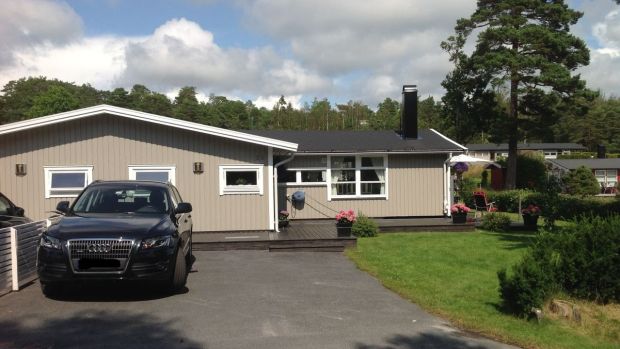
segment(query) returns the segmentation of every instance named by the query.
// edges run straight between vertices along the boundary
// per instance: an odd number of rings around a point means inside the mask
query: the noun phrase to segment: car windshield
[[[78,199],[73,208],[73,213],[128,213],[151,214],[159,214],[169,212],[170,202],[165,189],[157,186],[141,185],[132,185],[130,186],[96,186],[88,188],[85,191]]]

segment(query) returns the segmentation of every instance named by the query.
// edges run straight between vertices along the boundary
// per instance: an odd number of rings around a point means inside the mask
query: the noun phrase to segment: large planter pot
[[[522,214],[524,225],[524,226],[531,227],[536,227],[539,216],[538,215]]]
[[[352,223],[338,223],[336,224],[337,232],[337,236],[340,237],[351,237],[351,235]]]
[[[279,220],[278,222],[278,226],[282,228],[283,227],[287,227],[289,224],[289,220],[287,219],[285,220]]]
[[[453,213],[452,216],[452,220],[454,224],[462,224],[466,223],[467,219],[467,213]]]

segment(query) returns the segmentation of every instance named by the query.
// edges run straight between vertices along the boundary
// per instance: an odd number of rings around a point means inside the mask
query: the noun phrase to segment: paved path
[[[197,252],[196,271],[190,274],[187,292],[175,295],[162,294],[145,285],[78,286],[61,298],[54,300],[43,297],[37,283],[21,291],[0,297],[0,348],[253,348],[507,348],[507,346],[486,339],[467,336],[382,287],[375,279],[360,271],[340,253],[273,253],[258,251],[229,251],[225,252]]]

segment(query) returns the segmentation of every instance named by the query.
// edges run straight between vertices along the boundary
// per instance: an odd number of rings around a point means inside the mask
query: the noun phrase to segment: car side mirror
[[[192,212],[192,206],[190,203],[184,202],[180,202],[182,203],[179,203],[175,210],[176,215],[177,214],[188,213]]]
[[[68,213],[69,209],[69,201],[62,201],[58,203],[56,207],[56,210],[62,213]]]
[[[25,213],[25,210],[23,208],[19,207],[14,207],[13,210],[13,214],[16,216],[20,217],[24,217]]]

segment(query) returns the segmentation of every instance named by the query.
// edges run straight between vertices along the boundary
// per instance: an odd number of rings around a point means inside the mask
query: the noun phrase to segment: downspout
[[[278,206],[278,178],[277,171],[278,167],[287,163],[291,161],[295,157],[295,153],[291,153],[291,156],[281,161],[274,165],[273,170],[272,178],[273,182],[274,194],[274,227],[273,227],[276,232],[279,232],[278,215],[279,215]]]
[[[452,203],[451,184],[451,168],[449,162],[452,157],[453,153],[449,153],[447,160],[444,163],[444,174],[445,178],[444,183],[444,210],[447,217],[451,217],[451,212],[450,207]]]

